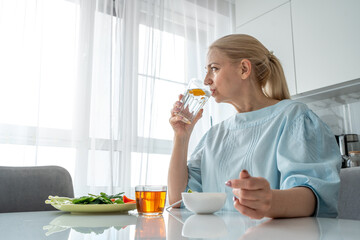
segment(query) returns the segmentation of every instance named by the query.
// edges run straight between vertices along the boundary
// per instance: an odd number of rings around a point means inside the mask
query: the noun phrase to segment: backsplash
[[[340,98],[336,99],[329,99],[325,101],[314,102],[312,103],[306,103],[323,121],[327,123],[334,133],[334,134],[351,133],[355,133],[360,134],[360,99],[356,102],[342,104],[342,102],[337,100],[342,99]]]

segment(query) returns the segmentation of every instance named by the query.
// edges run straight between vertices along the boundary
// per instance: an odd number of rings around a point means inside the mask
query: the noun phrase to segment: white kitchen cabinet
[[[287,81],[290,93],[292,95],[296,94],[295,74],[294,67],[294,60],[292,38],[290,8],[290,3],[288,2],[264,14],[260,17],[252,20],[241,26],[236,29],[237,33],[242,33],[251,35],[255,37],[267,47],[271,51],[273,51],[275,56],[277,56],[282,64]],[[235,14],[239,17],[239,12]]]
[[[236,26],[238,27],[255,18],[270,11],[279,6],[287,2],[289,2],[289,0],[242,0],[236,0]]]
[[[295,59],[297,87],[298,93],[301,93],[320,88],[325,87],[355,79],[360,78],[360,0],[291,0]]]

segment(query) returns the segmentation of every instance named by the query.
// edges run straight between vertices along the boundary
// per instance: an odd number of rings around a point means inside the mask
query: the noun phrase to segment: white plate
[[[95,213],[114,212],[122,212],[136,209],[136,204],[134,203],[125,203],[123,204],[51,204],[53,207],[61,211],[76,213]]]

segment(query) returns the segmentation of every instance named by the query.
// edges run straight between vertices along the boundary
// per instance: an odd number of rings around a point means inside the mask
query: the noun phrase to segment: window
[[[1,165],[10,165],[14,166],[45,165],[53,164],[63,166],[69,170],[73,176],[75,153],[70,141],[73,115],[76,56],[76,27],[77,9],[75,5],[69,1],[57,0],[40,1],[30,0],[20,1],[2,1],[2,10],[0,16],[0,30],[1,34],[0,43],[0,141]]]
[[[139,35],[138,90],[138,137],[149,138],[151,142],[158,140],[153,153],[146,157],[147,164],[146,169],[142,170],[142,173],[147,172],[147,183],[160,184],[166,184],[167,180],[167,172],[170,156],[170,152],[172,144],[173,131],[168,121],[170,116],[170,111],[179,94],[184,92],[186,84],[185,81],[185,41],[184,37],[167,32],[148,27],[145,25],[139,24]],[[132,154],[132,176],[139,176],[139,167],[142,157],[138,154]],[[152,99],[141,98],[142,96],[146,96]],[[154,49],[149,49],[150,45]]]
[[[173,131],[168,121],[173,103],[177,100],[178,94],[184,92],[188,80],[193,77],[201,77],[206,72],[199,68],[204,64],[209,37],[214,31],[214,12],[189,1],[178,1],[170,2],[186,12],[176,12],[168,6],[164,7],[164,16],[151,12],[161,8],[155,4],[163,3],[150,1],[126,1],[125,5],[113,0],[97,1],[96,7],[89,1],[45,0],[19,0],[15,1],[2,1],[0,19],[0,165],[22,166],[55,164],[67,168],[74,179],[75,171],[85,171],[81,174],[81,185],[100,187],[116,186],[127,181],[133,186],[138,183],[161,184],[166,184],[167,171],[172,147]],[[120,123],[126,115],[121,112],[122,107],[119,102],[126,91],[131,91],[133,104],[131,129],[125,129]],[[135,88],[124,87],[119,75],[128,70],[119,68],[119,59],[127,54],[137,60],[129,64],[133,69],[129,77],[125,77],[126,84],[135,82]],[[125,17],[124,5],[133,7],[139,11],[139,19]],[[131,51],[121,48],[122,40],[129,36],[137,36],[130,40]],[[159,21],[160,15],[165,18],[161,30],[147,24]],[[117,168],[132,168],[126,177],[113,171]],[[205,131],[210,123],[209,116],[204,116],[201,125]],[[124,131],[131,133],[131,142],[126,142]],[[122,159],[131,159],[130,166],[123,163]],[[116,18],[113,13],[121,16]]]
[[[0,149],[1,157],[0,164],[4,166],[58,165],[67,168],[74,179],[77,143],[74,139],[74,113],[76,109],[77,66],[79,29],[79,8],[74,2],[61,0],[38,1],[24,0],[21,2],[5,1],[2,9],[13,9],[13,11],[2,11],[0,25],[1,36],[0,41],[0,64],[1,68],[0,75]],[[146,176],[148,183],[166,184],[167,169],[172,143],[172,130],[168,121],[173,103],[185,87],[184,57],[185,49],[184,37],[164,31],[157,30],[140,23],[138,29],[139,33],[138,46],[138,111],[137,137],[150,147],[149,155],[145,156],[134,146],[131,156],[132,185],[138,183],[139,175],[139,164],[145,159],[147,163],[143,165],[143,171],[150,171]],[[106,97],[110,90],[109,83],[102,81],[107,70],[103,71],[94,67],[92,81],[92,102],[97,101],[96,105],[89,106],[91,115],[88,149],[88,170],[94,178],[88,179],[90,185],[105,186],[106,182],[101,174],[95,172],[101,163],[96,159],[105,159],[114,145],[115,158],[120,157],[122,149],[117,147],[117,141],[122,141],[116,137],[112,140],[109,134],[110,110]],[[108,24],[111,19],[109,13],[97,12],[96,16],[100,23]],[[103,59],[95,49],[92,64],[97,65]],[[99,26],[95,26],[95,34],[102,34],[102,31],[110,31]],[[94,49],[105,47],[102,42],[94,40]],[[113,17],[113,31],[119,22]],[[113,58],[121,53],[113,48]],[[149,51],[149,40],[154,48]],[[140,98],[145,94],[152,99]],[[113,34],[113,42],[117,35]],[[97,127],[90,127],[95,123]],[[161,52],[158,51],[161,43]],[[149,54],[158,54],[150,57]]]
[[[184,46],[185,42],[183,37],[163,31],[151,29],[144,25],[140,25],[139,30],[139,73],[138,77],[139,85],[139,114],[139,121],[138,128],[140,137],[149,137],[170,140],[172,139],[172,130],[168,120],[170,116],[170,110],[179,93],[183,92],[186,86],[184,82],[185,77],[184,66],[185,62],[184,55],[185,51]],[[152,53],[147,47],[153,45],[147,41],[159,42],[157,44],[161,45],[161,52],[158,56],[150,58],[148,55]],[[140,97],[147,91],[154,90],[151,101],[141,102]],[[152,125],[144,127],[151,130],[151,133],[146,133],[142,131],[144,118],[146,122]],[[153,110],[150,118],[145,110]],[[157,63],[148,63],[155,60]],[[148,92],[147,96],[152,95]],[[155,81],[152,85],[151,81]],[[158,49],[154,49],[156,52]]]

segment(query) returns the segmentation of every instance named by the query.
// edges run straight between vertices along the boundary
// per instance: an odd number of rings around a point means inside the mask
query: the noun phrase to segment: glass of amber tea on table
[[[182,106],[181,104],[180,110],[177,114],[183,117],[182,121],[188,124],[191,124],[201,108],[202,108],[210,97],[211,96],[211,92],[209,86],[205,85],[204,82],[198,79],[192,78],[194,79],[191,79],[183,96],[181,100]]]
[[[138,213],[138,214],[144,216],[157,216],[162,215],[165,205],[166,198],[167,186],[155,185],[139,185],[135,187],[136,204]]]

